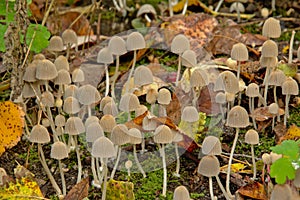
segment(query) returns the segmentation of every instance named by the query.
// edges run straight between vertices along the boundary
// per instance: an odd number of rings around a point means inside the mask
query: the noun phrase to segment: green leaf
[[[275,178],[276,183],[280,184],[284,184],[285,183],[287,179],[292,180],[295,178],[295,170],[291,162],[288,158],[281,158],[277,160],[276,160],[271,166],[270,174],[272,178]]]
[[[286,140],[281,143],[281,144],[271,148],[272,151],[278,154],[282,154],[292,160],[297,160],[299,156],[299,147],[296,141],[292,140]]]
[[[48,39],[49,39],[51,35],[47,28],[44,26],[37,24],[38,25],[32,24],[30,24],[27,30],[26,39],[26,44],[29,45],[31,41],[35,31],[37,31],[36,32],[33,43],[32,44],[31,51],[38,53],[40,52],[47,47],[49,43]]]
[[[0,50],[1,52],[5,52],[6,50],[4,39],[4,35],[7,29],[7,25],[4,25],[0,24]]]
[[[8,7],[6,7],[6,1],[2,0],[4,1],[0,1],[0,16],[7,17],[7,19],[3,20],[0,21],[5,22],[12,22],[14,19],[14,13],[15,15],[14,6],[14,2],[10,2],[9,0],[8,5]]]

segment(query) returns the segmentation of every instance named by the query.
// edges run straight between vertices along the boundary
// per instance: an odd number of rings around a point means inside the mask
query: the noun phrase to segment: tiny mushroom
[[[268,108],[268,112],[272,114],[272,131],[274,130],[275,122],[275,118],[276,116],[280,117],[279,114],[279,107],[277,103],[273,103],[269,105]]]
[[[240,13],[243,12],[241,13],[245,12],[245,8],[243,4],[242,3],[237,1],[237,2],[232,3],[230,7],[229,11],[232,12],[236,11],[237,13],[237,21],[240,22]]]
[[[76,52],[78,48],[78,39],[77,35],[74,30],[70,29],[67,29],[63,31],[62,36],[63,42],[67,47],[67,53],[66,57],[69,59],[70,54],[70,50],[73,44],[74,45],[75,45]]]
[[[139,17],[143,16],[149,24],[150,22],[151,24],[152,19],[155,19],[157,14],[155,8],[150,4],[143,4],[139,9],[137,13],[137,17]]]
[[[169,90],[165,88],[161,88],[158,92],[157,101],[159,104],[160,105],[159,110],[160,112],[158,113],[162,113],[159,115],[163,117],[167,116],[166,107],[168,105],[169,105],[172,99],[171,94]]]
[[[254,151],[254,145],[257,145],[259,142],[259,136],[257,131],[252,129],[251,129],[247,131],[245,135],[245,143],[247,143],[251,145],[251,155],[252,159],[253,173],[253,180],[257,179],[256,178],[256,167]]]
[[[173,200],[190,200],[190,196],[189,192],[186,187],[181,185],[181,186],[176,187],[174,191]]]
[[[59,36],[52,36],[49,42],[49,44],[47,48],[48,51],[52,53],[53,52],[55,56],[56,58],[57,56],[57,52],[59,52],[63,51],[63,41],[61,37]]]
[[[119,104],[119,108],[120,110],[128,113],[128,121],[132,120],[131,119],[131,112],[138,108],[140,104],[138,97],[134,94],[130,93],[127,93],[122,96]]]
[[[88,110],[88,116],[91,116],[92,114],[92,104],[99,102],[101,99],[100,95],[96,87],[93,86],[89,84],[88,84],[81,86],[78,90],[77,95],[78,101],[82,104],[86,106],[87,106]]]
[[[233,46],[231,52],[231,57],[232,59],[237,61],[238,66],[237,73],[237,78],[239,81],[240,77],[240,73],[241,69],[240,70],[240,65],[242,61],[247,61],[249,57],[248,55],[248,51],[246,45],[242,43],[238,43],[234,45]]]

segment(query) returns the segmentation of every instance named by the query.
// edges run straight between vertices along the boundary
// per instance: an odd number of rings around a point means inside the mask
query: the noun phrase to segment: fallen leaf
[[[87,197],[88,195],[89,182],[89,178],[87,177],[83,179],[72,188],[65,197],[64,200],[81,200]]]
[[[266,193],[264,186],[260,183],[255,181],[250,183],[240,188],[238,191],[241,195],[249,197],[253,199],[267,200],[268,199]]]
[[[231,172],[236,173],[243,173],[250,174],[253,172],[250,170],[243,170],[247,167],[244,164],[240,163],[235,163],[231,165]],[[225,166],[220,167],[220,171],[223,172],[227,173],[228,167],[228,165],[223,165]]]
[[[287,140],[298,140],[300,137],[300,128],[297,126],[293,124],[294,125],[291,125],[287,131],[283,136],[279,138],[278,144],[280,144],[282,141]]]
[[[11,148],[17,144],[19,142],[22,135],[23,134],[24,120],[23,118],[24,114],[21,108],[17,105],[10,101],[6,101],[4,102],[0,102],[0,156],[4,151],[5,153],[5,149]]]
[[[173,11],[176,12],[181,12],[183,10],[185,2],[186,2],[186,0],[182,0],[179,2],[174,6],[173,7]],[[199,6],[199,1],[197,0],[188,0],[188,6]]]
[[[134,188],[134,184],[131,182],[118,181],[110,179],[107,184],[107,188],[106,199],[109,200],[134,200],[135,198],[133,190]]]
[[[275,116],[268,112],[268,107],[258,107],[260,108],[256,108],[250,116],[253,117],[251,116],[255,117],[256,121],[261,121],[259,122],[265,121],[269,119],[272,119],[272,117]],[[279,109],[279,116],[284,115],[284,110],[280,108]]]

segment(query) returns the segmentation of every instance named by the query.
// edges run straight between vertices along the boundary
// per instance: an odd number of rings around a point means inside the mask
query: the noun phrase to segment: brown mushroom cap
[[[103,113],[104,115],[109,114],[115,117],[119,114],[119,112],[116,104],[112,101],[113,102],[110,102],[106,104],[105,105],[103,109]]]
[[[287,184],[282,184],[284,185],[278,184],[276,184],[273,189],[271,193],[270,200],[291,200],[292,198],[292,191],[289,185]]]
[[[148,109],[145,105],[141,105],[136,109],[135,110],[135,117],[137,117],[143,114],[147,111],[148,111]]]
[[[226,97],[225,93],[221,92],[218,92],[215,97],[215,99],[216,103],[223,104],[227,103],[226,102]]]
[[[155,130],[153,138],[155,143],[162,144],[167,144],[172,142],[174,134],[173,136],[173,132],[172,134],[171,130],[168,126],[164,125],[159,125],[161,126],[158,126]]]
[[[104,136],[104,132],[102,128],[98,122],[94,122],[94,123],[89,124],[86,129],[86,141],[89,142],[93,142],[97,139],[102,136]]]
[[[130,138],[129,143],[134,144],[138,144],[142,143],[142,134],[140,130],[136,128],[131,128],[131,130],[130,128],[128,132],[129,138]]]
[[[283,71],[281,70],[275,70],[271,72],[269,79],[269,85],[280,86],[282,86],[283,83],[286,79],[286,77]]]
[[[59,36],[52,36],[49,42],[49,44],[47,48],[50,51],[58,52],[63,51],[63,41],[61,37]]]
[[[153,83],[153,75],[151,71],[148,67],[142,65],[138,67],[137,67],[134,72],[134,84],[138,86],[148,85],[149,84]]]
[[[81,86],[78,90],[77,95],[77,97],[79,102],[84,105],[91,105],[91,104],[99,102],[101,99],[100,95],[97,89],[93,86],[89,84]]]
[[[115,119],[115,117],[109,114],[106,114],[102,116],[100,120],[100,124],[102,127],[105,133],[106,132],[111,132],[113,128],[117,125]]]
[[[240,2],[236,2],[232,3],[229,9],[229,13],[230,11],[231,13],[235,11],[237,12],[237,11],[241,12],[245,12],[245,8],[243,4]]]
[[[198,170],[197,172],[202,175],[207,177],[211,177],[216,176],[218,175],[220,171],[220,167],[219,160],[214,156],[204,156],[200,161],[198,166]]]
[[[180,186],[176,187],[176,188],[174,192],[173,200],[190,200],[190,196],[189,192],[185,186]]]
[[[226,92],[232,93],[235,94],[239,92],[239,81],[234,73],[230,71],[225,71],[219,74],[214,86],[214,91],[223,90]]]
[[[130,33],[126,41],[126,47],[128,51],[131,51],[145,48],[146,46],[145,40],[142,34],[138,32],[133,32],[131,33]]]
[[[259,86],[255,83],[250,83],[246,89],[245,94],[249,97],[258,97],[260,95],[259,90]]]
[[[293,78],[289,77],[288,77],[284,83],[283,81],[282,88],[282,94],[285,95],[298,95],[299,93],[299,89],[298,84]]]
[[[142,123],[142,127],[144,130],[151,131],[155,130],[158,126],[158,125],[157,121],[148,116],[147,116],[145,117],[144,118]]]
[[[33,82],[37,81],[36,76],[36,63],[30,63],[26,68],[23,76],[23,80],[27,82]]]
[[[33,127],[29,136],[29,141],[34,143],[38,143],[42,144],[50,142],[50,136],[48,130],[43,126],[39,124],[38,124],[34,126]]]
[[[185,35],[181,34],[177,34],[179,35],[176,35],[173,39],[171,43],[171,52],[177,54],[181,54],[185,51],[189,49],[190,49],[190,43],[188,39]]]
[[[196,68],[192,73],[190,79],[191,88],[192,87],[203,87],[207,85],[208,85],[209,81],[208,75],[206,71],[200,68]]]
[[[271,40],[268,40],[264,42],[262,48],[262,52],[261,50],[262,57],[274,57],[278,56],[278,48],[277,43]]]
[[[58,114],[57,116],[56,114],[55,121],[55,125],[58,127],[63,127],[65,124],[66,120],[64,116],[60,114]]]
[[[248,54],[248,50],[246,46],[242,43],[236,43],[238,44],[234,44],[231,51],[231,57],[233,60],[242,61],[247,61],[249,58]]]
[[[74,69],[72,73],[72,81],[75,83],[79,83],[84,82],[85,78],[85,76],[83,70],[79,68],[75,69]]]
[[[59,160],[63,159],[68,157],[68,150],[66,144],[60,141],[56,141],[56,143],[55,141],[51,147],[50,158],[53,158]]]
[[[119,108],[120,110],[125,112],[129,112],[133,111],[139,107],[140,103],[138,98],[135,94],[129,93],[127,93],[122,96],[119,104]]]
[[[155,8],[150,4],[143,4],[139,9],[137,13],[137,17],[139,17],[144,14],[150,13],[154,15],[155,17],[157,13],[156,12]]]
[[[67,70],[61,69],[62,70],[58,71],[58,75],[57,76],[54,80],[55,81],[53,81],[55,85],[67,85],[71,83],[71,79],[70,74]]]
[[[171,101],[172,99],[171,94],[169,90],[165,88],[163,88],[159,90],[157,98],[158,103],[162,105],[168,105]]]
[[[103,136],[94,141],[94,142],[92,146],[92,153],[91,151],[92,156],[96,157],[97,158],[108,158],[113,157],[117,154],[116,153],[113,143],[109,139],[104,136]]]
[[[248,126],[249,124],[249,116],[245,108],[244,108],[240,106],[235,106],[229,111],[226,125],[231,127],[238,128],[244,128]]]
[[[202,145],[202,153],[206,155],[220,155],[222,151],[221,143],[219,139],[220,138],[218,138],[214,136],[208,136],[204,138]]]
[[[36,81],[36,83],[32,83],[30,84],[26,82],[25,81],[22,91],[22,95],[25,99],[26,98],[36,97],[36,93],[33,91],[35,90],[36,91],[38,96],[42,95],[40,94],[39,85]],[[34,90],[33,89],[34,87]]]
[[[267,19],[264,24],[263,27],[262,31],[262,35],[270,38],[276,38],[280,37],[281,33],[281,30],[280,21],[272,17],[271,17]]]
[[[247,131],[245,135],[245,142],[249,144],[255,145],[259,143],[259,136],[257,131],[253,129],[251,129]]]
[[[151,88],[147,91],[146,98],[147,103],[152,104],[154,104],[156,101],[158,96],[158,92],[156,88]]]
[[[98,124],[99,122],[99,121],[98,117],[92,115],[90,116],[86,119],[85,123],[84,124],[86,129],[90,124],[97,122]]]
[[[70,135],[79,135],[80,133],[84,133],[85,131],[85,127],[82,121],[79,117],[69,117],[65,125],[65,132],[69,134]]]
[[[261,66],[272,67],[272,68],[277,66],[278,62],[278,58],[276,57],[265,57],[261,56],[259,61],[261,65]]]
[[[36,78],[39,80],[50,80],[54,79],[57,75],[57,71],[55,66],[50,60],[44,59],[37,63],[36,70]]]
[[[262,155],[262,160],[265,165],[269,165],[273,163],[272,162],[270,155],[271,154],[265,153]]]
[[[114,101],[113,98],[109,96],[106,96],[102,98],[100,102],[100,111],[103,111],[104,106],[108,103]]]
[[[46,91],[42,93],[41,98],[41,103],[45,106],[49,107],[53,107],[54,105],[54,98],[53,94],[49,91]]]
[[[277,103],[273,103],[269,105],[268,108],[268,112],[274,115],[277,115],[279,111],[279,107]]]
[[[70,29],[66,29],[62,34],[62,37],[64,44],[73,44],[77,45],[78,41],[78,39],[77,35],[74,30]]]
[[[58,71],[62,69],[69,71],[69,64],[68,60],[65,56],[61,55],[59,56],[55,59],[54,64],[56,67],[57,71]]]
[[[119,124],[117,125],[112,129],[110,138],[111,140],[114,144],[119,146],[129,143],[130,138],[128,134],[128,128],[123,124]]]
[[[67,97],[72,97],[77,98],[78,87],[75,85],[68,85],[65,90],[64,95],[64,99],[69,98]]]
[[[192,122],[190,123],[195,122],[199,120],[199,114],[197,110],[194,106],[186,106],[183,110],[181,116],[181,120],[183,121],[190,122]]]
[[[80,111],[80,107],[79,103],[77,99],[71,96],[67,98],[66,98],[64,102],[63,107],[64,112],[66,112],[68,114],[75,114],[79,112]]]
[[[123,38],[122,38],[118,36],[113,36],[110,40],[108,44],[108,47],[112,54],[115,55],[119,56],[125,54],[127,52],[126,47],[126,43]]]

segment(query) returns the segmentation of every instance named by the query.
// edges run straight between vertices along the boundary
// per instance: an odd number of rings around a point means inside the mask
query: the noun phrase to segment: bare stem
[[[61,178],[63,193],[63,195],[66,195],[66,184],[64,174],[62,167],[62,165],[61,160],[58,160],[59,167],[60,171]]]
[[[113,179],[114,176],[119,163],[120,158],[121,154],[121,151],[122,149],[119,145],[118,149],[117,160],[116,158],[115,164],[113,168],[113,172],[112,170],[111,175],[110,179]]]
[[[164,144],[162,144],[161,149],[161,153],[163,165],[163,189],[162,196],[166,197],[164,196],[166,196],[167,186],[167,170],[165,157]]]
[[[214,200],[213,188],[212,177],[208,177],[209,179],[209,188],[211,199],[212,200]]]
[[[144,178],[146,178],[146,175],[138,159],[136,151],[136,146],[134,143],[133,148],[133,152],[136,163],[139,169],[143,175]]]
[[[255,159],[254,155],[255,157],[254,152],[254,146],[252,143],[251,148],[252,161],[253,169],[253,180],[257,179],[256,178],[256,166]]]
[[[73,136],[75,144],[75,149],[77,157],[78,165],[78,173],[77,182],[78,184],[81,180],[82,172],[82,167],[80,155],[78,143],[77,139],[77,135],[75,135]]]

